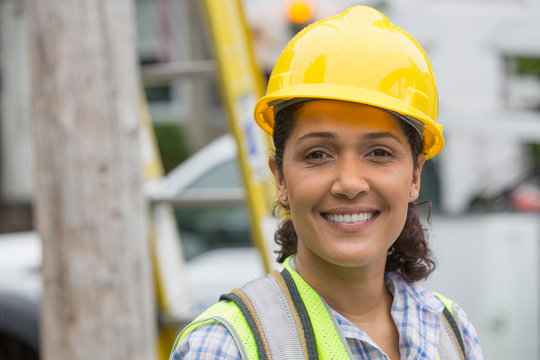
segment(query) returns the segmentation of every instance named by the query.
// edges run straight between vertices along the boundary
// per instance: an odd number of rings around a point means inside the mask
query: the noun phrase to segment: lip
[[[339,207],[326,210],[320,213],[323,214],[341,214],[346,215],[344,214],[365,213],[374,213],[379,212],[377,209],[369,207],[363,206],[360,206],[356,207]]]
[[[357,231],[362,229],[367,226],[371,223],[376,220],[380,213],[381,212],[372,208],[360,207],[355,208],[336,208],[326,211],[320,213],[321,218],[328,224],[333,227],[343,231]],[[333,221],[328,218],[327,214],[346,215],[358,214],[360,213],[364,214],[367,213],[371,213],[372,217],[366,220],[362,220],[354,222],[339,222]]]

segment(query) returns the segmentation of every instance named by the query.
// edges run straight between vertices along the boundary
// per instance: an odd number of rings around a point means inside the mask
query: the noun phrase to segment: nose
[[[365,168],[362,167],[361,162],[355,155],[344,157],[337,162],[334,175],[336,175],[330,190],[333,196],[342,198],[353,199],[360,194],[369,190],[369,185],[366,177]]]

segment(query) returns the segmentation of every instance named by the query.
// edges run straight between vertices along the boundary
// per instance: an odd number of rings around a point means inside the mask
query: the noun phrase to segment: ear
[[[287,190],[284,177],[282,173],[277,167],[275,156],[270,156],[268,160],[268,164],[271,171],[274,177],[275,181],[276,193],[278,200],[278,201],[282,202],[283,197],[287,195]]]
[[[419,196],[422,170],[426,160],[425,156],[423,154],[419,154],[417,159],[418,167],[413,171],[413,175],[411,183],[410,193],[413,195],[410,199],[411,202],[417,200]]]

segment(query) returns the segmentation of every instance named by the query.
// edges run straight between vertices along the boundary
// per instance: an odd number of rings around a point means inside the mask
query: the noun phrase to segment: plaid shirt
[[[393,295],[393,302],[391,313],[399,333],[399,344],[401,359],[437,359],[438,348],[439,330],[442,318],[443,303],[431,292],[416,283],[408,283],[398,272],[386,273],[386,286]],[[196,329],[182,340],[171,356],[170,360],[189,359],[218,359],[237,360],[241,359],[239,351],[232,336],[224,326],[216,322],[208,324]],[[341,330],[347,341],[355,359],[369,360],[378,359],[389,359],[387,355],[374,343],[366,333],[337,312],[333,311]],[[479,342],[474,328],[463,310],[459,308],[459,316],[463,330],[467,360],[479,360],[483,359]]]

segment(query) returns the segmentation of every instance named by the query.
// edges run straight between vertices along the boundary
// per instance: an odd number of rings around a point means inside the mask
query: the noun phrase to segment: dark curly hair
[[[419,218],[417,205],[411,202],[408,206],[408,211],[404,227],[397,239],[388,251],[388,254],[385,271],[399,271],[407,281],[414,282],[427,278],[435,268],[435,263],[427,243],[426,235]],[[296,115],[305,102],[299,102],[279,109],[275,114],[275,125],[273,135],[275,154],[276,167],[278,171],[283,172],[283,155],[286,143],[295,125]],[[281,263],[290,255],[296,254],[298,237],[288,211],[278,200],[274,207],[274,215],[283,219],[274,235],[275,241],[280,246],[280,250],[275,252],[278,254],[277,261]],[[423,143],[417,131],[410,125],[400,121],[411,148],[414,170],[418,167],[417,159],[422,150]]]

